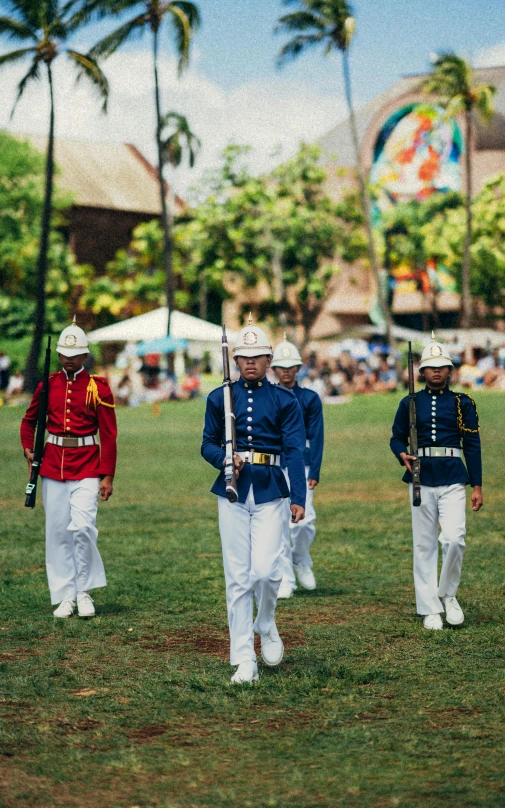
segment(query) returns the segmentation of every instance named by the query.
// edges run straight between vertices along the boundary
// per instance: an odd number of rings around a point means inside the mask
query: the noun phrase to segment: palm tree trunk
[[[376,281],[378,297],[381,309],[386,325],[386,333],[388,345],[393,349],[395,348],[395,340],[392,333],[392,317],[384,295],[373,237],[369,198],[361,162],[359,141],[352,97],[352,90],[348,50],[342,50],[344,85],[350,123],[351,135],[354,148],[360,195],[365,219],[365,227],[367,235],[370,263]]]
[[[45,327],[46,297],[45,287],[46,281],[52,206],[54,167],[54,132],[55,116],[53,86],[51,64],[47,63],[47,68],[50,98],[50,118],[49,133],[46,156],[44,199],[41,222],[41,230],[36,272],[36,301],[34,331],[31,345],[24,373],[26,390],[33,392],[38,384],[39,378],[38,367]]]
[[[172,244],[171,225],[166,199],[163,175],[163,160],[161,136],[161,109],[158,70],[158,30],[153,30],[153,58],[155,93],[156,121],[156,141],[158,161],[158,177],[160,194],[162,226],[164,238],[163,250],[166,279],[166,293],[168,312],[167,335],[170,335],[171,327],[171,319],[173,308],[174,287],[173,278]]]
[[[472,178],[471,155],[472,131],[472,114],[471,109],[467,109],[465,113],[465,126],[466,152],[465,156],[466,166],[466,182],[465,197],[466,227],[462,273],[462,296],[461,327],[466,328],[470,328],[472,324],[472,304],[470,280],[471,262],[472,224]]]

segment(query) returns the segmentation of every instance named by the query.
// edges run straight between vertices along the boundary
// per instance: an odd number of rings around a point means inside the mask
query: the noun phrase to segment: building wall
[[[118,249],[126,249],[130,243],[134,228],[143,222],[151,221],[155,216],[151,213],[144,213],[80,206],[74,206],[67,214],[69,238],[69,244],[79,263],[88,263],[94,267],[98,275],[105,274],[107,262],[114,259]]]

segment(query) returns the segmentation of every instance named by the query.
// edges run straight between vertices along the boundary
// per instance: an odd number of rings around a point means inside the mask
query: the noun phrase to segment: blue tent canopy
[[[137,347],[135,351],[136,355],[143,356],[147,354],[166,354],[181,350],[185,350],[188,345],[188,341],[184,339],[176,339],[170,336],[156,339],[145,342],[141,342]]]

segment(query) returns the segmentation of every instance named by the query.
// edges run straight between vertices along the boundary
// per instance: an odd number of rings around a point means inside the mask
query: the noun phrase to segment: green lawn
[[[277,623],[286,645],[285,661],[279,669],[261,669],[260,683],[253,687],[231,688],[223,577],[214,497],[208,491],[215,473],[199,456],[203,402],[164,405],[158,418],[147,408],[119,411],[120,457],[114,498],[99,509],[100,544],[108,576],[108,588],[96,591],[97,619],[53,621],[44,571],[43,514],[40,498],[35,512],[23,508],[26,474],[17,436],[20,410],[0,409],[0,540],[0,682],[0,808],[149,808],[243,808],[277,808],[417,806],[504,808],[505,780],[503,729],[505,683],[504,604],[503,395],[478,394],[485,453],[484,510],[468,516],[468,541],[460,599],[467,616],[463,629],[426,632],[416,616],[411,571],[411,541],[407,489],[387,444],[397,396],[355,398],[350,404],[326,408],[327,444],[321,484],[316,494],[318,529],[314,552],[318,589],[279,603]]]

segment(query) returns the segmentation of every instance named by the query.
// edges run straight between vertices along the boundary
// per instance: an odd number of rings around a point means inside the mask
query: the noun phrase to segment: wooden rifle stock
[[[26,489],[25,507],[35,508],[36,496],[37,484],[43,455],[48,403],[49,372],[51,355],[50,356],[51,337],[48,337],[48,342],[46,350],[42,386],[40,397],[34,452],[30,476]]]
[[[411,341],[408,344],[408,378],[409,400],[409,432],[410,454],[416,458],[411,462],[413,482],[413,505],[417,507],[421,505],[420,461],[418,454],[418,448],[417,423],[413,358],[411,346]]]
[[[229,361],[229,355],[228,344],[225,325],[223,325],[222,347],[223,363],[223,388],[225,420],[225,471],[226,497],[231,502],[236,502],[238,499],[237,482],[233,458],[236,448],[236,442],[235,419]]]

